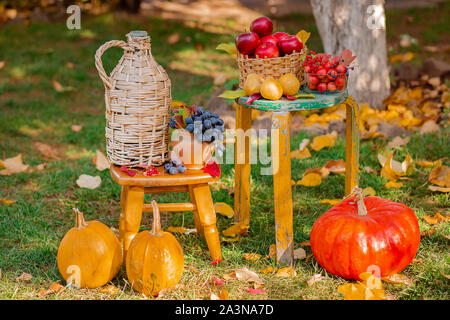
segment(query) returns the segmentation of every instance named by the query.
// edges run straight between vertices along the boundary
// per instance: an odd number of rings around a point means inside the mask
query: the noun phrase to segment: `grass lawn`
[[[213,77],[224,72],[229,79],[237,78],[237,69],[232,59],[214,49],[221,42],[232,41],[233,35],[211,33],[155,18],[121,19],[108,14],[82,19],[82,30],[68,31],[63,23],[54,24],[8,25],[0,27],[0,60],[6,61],[6,65],[0,72],[0,159],[9,158],[21,153],[27,165],[48,164],[43,171],[0,176],[0,198],[16,200],[11,206],[0,204],[0,299],[37,299],[36,292],[61,279],[56,264],[56,255],[60,239],[75,224],[71,207],[78,207],[90,221],[96,219],[118,229],[120,188],[111,179],[108,171],[98,172],[92,162],[96,149],[105,150],[104,127],[104,89],[94,66],[94,52],[102,43],[114,39],[123,39],[127,32],[134,29],[147,29],[152,37],[152,51],[157,61],[166,68],[173,83],[172,98],[189,103],[203,104],[215,90]],[[258,270],[277,265],[270,259],[253,262],[244,259],[241,254],[253,252],[266,256],[274,239],[274,202],[272,190],[272,177],[258,175],[259,164],[252,167],[251,227],[248,236],[235,243],[222,242],[223,262],[212,267],[206,243],[194,235],[176,235],[184,249],[185,265],[200,270],[199,275],[186,268],[181,281],[185,288],[166,295],[162,299],[203,299],[220,290],[212,282],[212,276],[220,277],[235,268],[247,267]],[[450,235],[449,222],[435,225],[436,233],[422,239],[416,258],[422,260],[409,266],[402,272],[414,281],[410,286],[387,284],[385,288],[388,294],[398,299],[449,299],[449,280],[440,273],[450,274],[449,240],[441,235]],[[249,295],[244,282],[227,281],[222,287],[228,290],[231,299],[342,299],[336,288],[347,281],[327,273],[313,258],[296,262],[297,278],[278,278],[271,274],[261,275],[265,283],[265,295]],[[412,208],[418,216],[421,231],[432,228],[420,218],[438,212],[449,215],[450,195],[427,190],[428,169],[421,168],[414,173],[401,189],[387,189],[383,186],[387,181],[378,174],[361,172],[360,185],[373,187],[379,196],[403,203]],[[317,187],[296,186],[293,190],[294,212],[294,240],[297,245],[308,239],[313,222],[331,206],[319,202],[323,199],[341,198],[344,193],[344,175],[330,175]],[[450,130],[444,129],[428,135],[412,134],[409,145],[398,149],[397,156],[402,159],[408,153],[415,159],[435,160],[450,156]],[[92,290],[65,289],[60,296],[50,295],[45,299],[142,299],[129,287],[124,267],[111,283],[121,289],[115,296]],[[300,180],[306,168],[324,165],[328,160],[345,158],[344,140],[339,139],[335,146],[313,153],[312,158],[292,161],[293,180]],[[379,169],[376,154],[388,141],[376,140],[362,142],[360,158],[361,167],[368,166]],[[313,32],[312,47],[320,51],[320,41],[311,16],[293,16],[286,20],[286,28],[290,28],[295,19],[302,18],[302,27]],[[169,215],[162,227],[175,226],[194,227],[192,212]],[[94,190],[77,188],[75,182],[82,173],[102,177],[102,185]],[[59,160],[44,159],[34,146],[34,141],[54,145],[62,156]],[[104,56],[105,69],[109,72],[121,56],[121,49],[111,49]],[[233,204],[233,197],[223,190],[214,190],[213,201]],[[225,184],[232,186],[234,173],[232,165],[223,165],[222,178]],[[172,202],[188,200],[185,194],[154,196],[160,202]],[[72,86],[74,90],[66,92],[55,92],[52,83],[53,78],[65,86]],[[232,220],[218,215],[218,229],[223,230],[232,225]],[[173,45],[167,45],[167,37],[176,31],[182,40]],[[326,277],[310,287],[306,283],[317,272]],[[388,37],[395,33],[396,21],[388,16]],[[15,282],[23,271],[33,276],[30,282]],[[292,145],[296,147],[307,134],[302,132],[292,138]],[[80,133],[71,131],[72,124],[84,125]],[[150,229],[149,218],[144,217],[141,229]],[[425,20],[422,28],[432,27]],[[68,62],[74,63],[73,69],[67,66]]]

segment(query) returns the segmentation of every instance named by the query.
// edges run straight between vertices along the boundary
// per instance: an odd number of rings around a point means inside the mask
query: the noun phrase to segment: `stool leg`
[[[273,113],[272,118],[272,150],[273,172],[274,189],[275,217],[276,250],[277,262],[286,265],[292,265],[294,261],[293,256],[293,209],[292,198],[291,175],[290,141],[289,122],[290,120],[288,112]]]
[[[194,210],[194,218],[195,226],[197,230],[197,234],[200,235],[204,235],[203,232],[203,228],[201,224],[200,219],[198,212],[198,210]],[[188,186],[189,190],[189,194],[190,202],[194,204],[196,204],[195,195],[194,196],[193,186],[191,185]]]
[[[144,201],[144,187],[139,187],[132,186],[122,189],[122,193],[121,197],[125,196],[126,199],[121,199],[121,205],[123,202],[124,207],[120,216],[119,229],[119,238],[123,246],[124,254],[124,262],[125,260],[127,251],[131,242],[136,234],[138,233],[141,221]]]
[[[236,104],[236,122],[235,155],[235,180],[234,201],[235,217],[234,221],[237,223],[242,223],[249,226],[250,214],[250,174],[251,170],[250,157],[250,136],[244,136],[246,131],[251,128],[252,124],[251,114],[252,109]]]
[[[203,232],[205,236],[210,253],[213,260],[222,259],[220,244],[219,234],[216,225],[216,216],[209,186],[208,184],[202,184],[193,186],[193,192],[195,199],[196,204],[198,211],[200,222],[203,228]]]
[[[345,195],[349,195],[354,187],[358,185],[358,177],[359,155],[359,109],[358,105],[353,98],[349,96],[346,102],[346,167],[345,190]]]

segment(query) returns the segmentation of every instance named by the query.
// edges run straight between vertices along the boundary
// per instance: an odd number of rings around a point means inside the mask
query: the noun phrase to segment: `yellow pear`
[[[281,85],[283,89],[283,94],[291,96],[296,95],[300,88],[300,83],[298,79],[293,74],[289,73],[285,74],[281,77],[278,80]]]
[[[260,91],[261,86],[264,80],[260,75],[252,73],[248,75],[245,81],[243,89],[248,96],[249,96],[255,93],[259,93]]]
[[[278,100],[282,97],[283,93],[283,89],[280,83],[272,77],[268,77],[262,84],[260,90],[261,94],[265,99],[274,100]]]

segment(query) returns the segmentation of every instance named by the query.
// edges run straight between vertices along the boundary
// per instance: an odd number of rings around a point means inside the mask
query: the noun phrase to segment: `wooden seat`
[[[204,235],[212,258],[214,261],[222,258],[221,253],[219,235],[216,225],[216,218],[213,201],[208,183],[219,180],[200,170],[188,170],[182,174],[171,175],[166,172],[163,166],[157,167],[159,174],[152,176],[145,176],[139,173],[133,177],[124,172],[117,166],[111,166],[110,171],[112,177],[115,182],[122,186],[121,197],[121,211],[119,225],[119,239],[123,245],[125,259],[127,251],[132,240],[139,230],[143,212],[152,212],[152,205],[144,203],[144,193],[152,194],[176,192],[189,192],[190,199],[190,203],[158,203],[159,210],[169,212],[178,211],[193,211],[195,224],[198,234]]]

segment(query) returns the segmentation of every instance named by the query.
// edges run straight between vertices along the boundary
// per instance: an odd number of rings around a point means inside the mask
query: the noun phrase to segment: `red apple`
[[[290,54],[294,52],[300,52],[303,47],[302,43],[296,35],[292,35],[279,40],[279,41],[278,45],[281,51],[285,54]]]
[[[275,32],[274,34],[273,32],[273,36],[277,38],[278,40],[278,41],[291,35],[285,32]]]
[[[342,76],[338,76],[338,77],[335,82],[336,82],[336,86],[337,90],[343,90],[345,86],[345,83],[346,79]]]
[[[260,41],[259,37],[256,33],[252,32],[247,32],[245,33],[239,34],[236,38],[235,43],[238,50],[241,54],[245,55],[249,55],[253,53],[253,52],[260,43]]]
[[[336,91],[337,88],[335,83],[334,81],[330,81],[327,85],[327,90],[331,92]]]
[[[254,54],[260,58],[274,58],[279,57],[279,51],[277,46],[270,42],[266,42],[262,43],[257,47]]]
[[[263,43],[264,42],[269,42],[274,44],[275,45],[279,44],[278,43],[278,39],[274,36],[272,35],[268,35],[263,37],[259,40]]]
[[[315,86],[319,83],[319,78],[317,76],[313,75],[309,75],[308,78],[308,84],[311,84]]]
[[[319,79],[325,79],[327,76],[327,72],[325,68],[319,68],[317,72],[317,77],[318,75]]]
[[[325,62],[323,66],[327,71],[332,68],[332,64],[328,61],[326,62]]]
[[[327,90],[327,84],[325,83],[319,83],[317,86],[317,90],[321,92],[323,92]]]
[[[270,18],[266,17],[261,17],[256,19],[251,23],[250,28],[251,31],[256,33],[261,37],[269,35],[273,32],[273,24]]]

